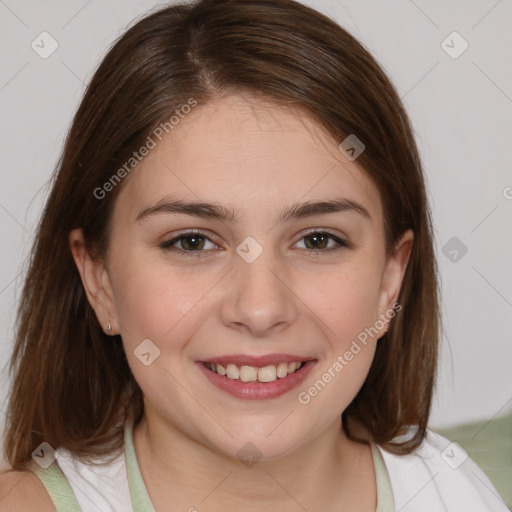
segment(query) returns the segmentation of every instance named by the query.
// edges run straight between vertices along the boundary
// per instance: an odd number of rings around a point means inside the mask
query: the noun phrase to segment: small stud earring
[[[107,328],[108,334],[109,335],[111,335],[111,324],[109,323]]]

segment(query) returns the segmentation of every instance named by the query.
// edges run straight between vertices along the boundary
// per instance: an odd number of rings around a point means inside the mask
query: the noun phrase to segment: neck
[[[243,509],[249,512],[259,510],[265,505],[278,506],[282,511],[297,510],[298,504],[307,510],[340,510],[340,504],[354,502],[359,506],[366,502],[369,510],[375,510],[376,501],[375,478],[369,446],[352,442],[346,437],[340,421],[336,421],[318,436],[288,455],[275,460],[260,460],[251,464],[225,455],[208,446],[195,440],[156,414],[145,415],[133,431],[134,444],[141,472],[156,510],[164,510],[171,502],[176,510],[191,510],[205,508],[212,511]]]

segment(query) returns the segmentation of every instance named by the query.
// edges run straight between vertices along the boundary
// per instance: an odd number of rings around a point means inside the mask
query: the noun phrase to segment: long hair
[[[354,133],[366,146],[356,162],[379,189],[384,209],[386,248],[389,254],[403,232],[410,228],[414,233],[414,243],[398,300],[403,309],[392,319],[389,331],[380,341],[366,381],[342,416],[361,421],[375,441],[393,453],[410,453],[425,437],[436,374],[439,319],[436,264],[434,257],[431,221],[421,163],[409,121],[397,92],[377,62],[359,42],[331,19],[293,0],[204,0],[191,4],[170,5],[141,18],[114,43],[92,77],[68,133],[35,238],[17,314],[15,343],[9,367],[11,380],[3,449],[13,469],[24,469],[34,449],[44,440],[54,447],[65,447],[84,460],[115,453],[123,444],[123,422],[130,413],[138,423],[143,413],[143,395],[129,368],[120,337],[107,337],[89,304],[69,247],[68,234],[75,228],[82,227],[87,248],[96,258],[105,258],[108,249],[110,222],[115,200],[128,177],[101,198],[98,192],[156,128],[193,97],[199,107],[220,96],[248,92],[284,105],[303,109],[339,143]],[[417,427],[413,435],[401,443],[391,440],[412,425]],[[342,422],[349,438],[358,440],[346,421]]]

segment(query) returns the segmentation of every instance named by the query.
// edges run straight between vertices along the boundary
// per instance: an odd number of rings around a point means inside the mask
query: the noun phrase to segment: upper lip
[[[302,362],[315,359],[311,357],[289,354],[268,354],[259,356],[238,354],[240,355],[228,355],[209,358],[201,361],[205,363],[220,364],[225,367],[228,364],[233,364],[237,366],[244,366],[263,367],[269,365],[276,365],[280,363]]]

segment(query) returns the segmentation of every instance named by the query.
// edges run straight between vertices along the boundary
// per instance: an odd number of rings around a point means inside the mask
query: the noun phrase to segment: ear
[[[105,333],[110,335],[119,334],[119,327],[116,317],[111,284],[107,271],[103,262],[98,259],[91,256],[85,244],[82,229],[78,228],[70,232],[69,241],[72,254],[80,275],[88,300],[95,312],[98,320]],[[111,332],[107,331],[109,323],[111,327]]]
[[[379,318],[387,323],[378,337],[382,336],[387,330],[387,324],[389,320],[389,315],[398,299],[403,279],[410,257],[412,249],[414,236],[413,231],[409,229],[402,236],[395,246],[394,251],[389,256],[386,262],[381,283],[379,306]]]

